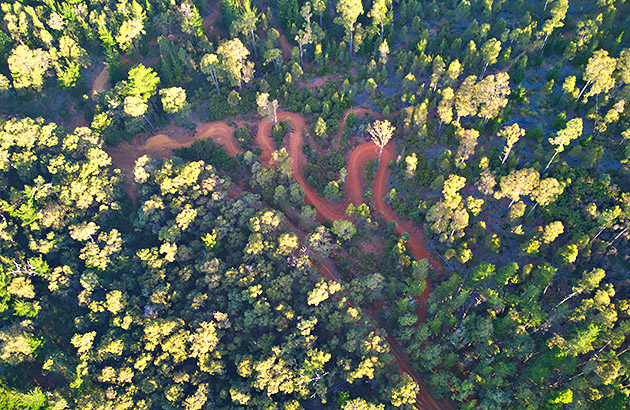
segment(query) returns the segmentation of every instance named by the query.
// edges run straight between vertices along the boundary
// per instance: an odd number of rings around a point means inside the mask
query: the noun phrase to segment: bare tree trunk
[[[548,163],[545,168],[542,172],[543,173],[547,172],[546,171],[549,167],[552,162],[555,158],[559,151],[558,149],[557,149],[552,157]]]
[[[535,203],[534,207],[533,207],[527,215],[525,219],[529,218],[529,217],[531,214],[536,208],[538,204],[539,203]]]
[[[479,80],[483,79],[485,73],[489,62],[487,61],[484,66],[480,76]]]
[[[617,239],[625,232],[628,230],[629,226],[627,226],[614,238],[611,242],[610,241],[608,245],[610,245]]]
[[[257,49],[256,47],[254,33],[253,29],[250,29],[250,31],[252,39],[252,44],[254,48],[255,54],[256,59],[258,59],[257,53]]]
[[[577,98],[576,97],[576,101],[579,100],[585,90],[591,82],[591,80],[589,80],[584,86],[580,92]]]
[[[513,146],[510,146],[507,150],[501,163],[502,164],[504,164],[508,157],[510,153]]]
[[[603,226],[591,241],[592,242],[606,229],[605,225],[604,228]]]
[[[350,32],[350,59],[352,59],[353,51],[353,27],[351,27]]]

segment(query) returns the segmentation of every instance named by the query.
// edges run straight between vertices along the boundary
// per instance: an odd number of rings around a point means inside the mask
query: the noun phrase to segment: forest
[[[623,0],[0,0],[0,410],[250,409],[281,410],[499,409],[516,410],[629,410],[630,406],[630,4]]]

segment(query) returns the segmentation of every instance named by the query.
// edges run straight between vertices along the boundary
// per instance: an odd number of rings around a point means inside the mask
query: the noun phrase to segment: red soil
[[[280,35],[279,39],[279,43],[282,53],[284,59],[286,60],[290,60],[292,56],[292,51],[293,47],[290,43],[286,36],[281,29],[279,31]]]
[[[305,120],[300,114],[288,112],[278,112],[279,119],[290,118],[292,129],[290,133],[289,154],[292,159],[293,175],[305,192],[305,201],[316,208],[319,219],[346,219],[345,210],[349,202],[359,206],[363,201],[362,173],[367,163],[378,158],[378,148],[371,142],[362,143],[352,151],[347,167],[348,173],[346,181],[346,200],[340,204],[332,203],[320,197],[307,183],[301,171],[302,166],[306,163],[306,158],[302,150],[303,141],[302,132],[306,127]],[[178,127],[168,127],[155,136],[148,138],[140,136],[135,138],[131,144],[125,143],[106,149],[116,165],[131,174],[135,159],[146,154],[161,158],[169,156],[174,148],[190,145],[197,138],[211,137],[226,149],[227,153],[233,156],[242,151],[233,135],[233,129],[223,121],[198,125],[194,133],[184,132]],[[407,245],[410,252],[417,260],[431,257],[423,244],[424,240],[422,231],[410,221],[401,220],[384,199],[388,191],[389,170],[387,166],[395,154],[394,144],[390,143],[383,151],[380,164],[375,176],[373,190],[373,199],[376,210],[383,214],[385,220],[396,222],[396,233],[408,232],[410,239]],[[409,366],[408,361],[397,347],[397,342],[389,335],[387,339],[401,369],[410,375],[420,387],[417,407],[425,409],[453,409],[449,402],[443,401],[437,402],[430,394],[417,373]],[[262,151],[259,159],[267,166],[276,143],[271,139],[271,123],[264,118],[259,124],[256,140]],[[324,259],[317,268],[323,276],[331,280],[341,281],[336,268],[330,259]],[[427,290],[417,299],[419,322],[424,321],[426,316],[425,300],[430,292],[430,283],[427,283]],[[339,131],[335,137],[335,146],[338,147],[348,113],[347,112],[340,124]],[[372,113],[375,117],[380,115],[369,110],[359,108],[352,111],[357,115]],[[440,269],[439,263],[434,259],[430,259],[434,267]],[[373,311],[367,310],[371,317],[375,316]]]

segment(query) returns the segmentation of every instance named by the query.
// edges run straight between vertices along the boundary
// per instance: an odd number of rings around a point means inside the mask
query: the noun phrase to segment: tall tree
[[[52,61],[50,54],[46,50],[38,49],[31,50],[27,45],[19,45],[12,50],[8,60],[9,69],[13,78],[13,86],[17,91],[28,89],[41,90],[44,82],[44,77]]]
[[[494,38],[491,38],[484,43],[480,49],[480,53],[484,62],[484,66],[481,73],[480,78],[483,78],[485,73],[488,66],[495,64],[501,51],[501,41]]]
[[[205,54],[202,58],[200,69],[204,74],[208,75],[208,80],[211,80],[215,86],[218,94],[220,95],[219,82],[220,68],[221,68],[219,60],[217,54]]]
[[[254,68],[254,63],[247,60],[249,53],[247,49],[238,38],[226,41],[219,46],[217,50],[217,55],[219,59],[221,69],[226,75],[232,86],[238,86],[240,90],[242,87],[242,82],[249,82],[253,76]]]
[[[477,115],[483,118],[485,125],[490,119],[495,117],[500,113],[502,109],[506,107],[508,102],[508,97],[511,91],[509,84],[509,73],[501,72],[494,75],[490,75],[482,80],[476,87],[475,94],[475,99],[479,105],[479,111]]]
[[[565,128],[557,132],[555,138],[549,138],[548,141],[553,145],[557,147],[552,157],[548,163],[543,171],[543,173],[547,170],[552,162],[555,158],[558,153],[564,151],[565,147],[573,140],[580,137],[582,135],[583,127],[583,122],[581,118],[574,118],[567,123]]]
[[[498,133],[497,135],[505,141],[504,154],[501,164],[505,163],[514,145],[519,141],[520,137],[525,136],[525,130],[521,129],[517,123],[511,124],[513,125],[503,127]]]
[[[555,201],[558,196],[561,195],[564,190],[565,184],[558,181],[554,178],[548,178],[541,180],[539,185],[533,190],[530,196],[533,201],[534,199],[535,204],[528,214],[527,217],[531,214],[538,205],[545,207]]]
[[[276,126],[277,122],[277,115],[278,101],[277,99],[269,100],[269,93],[259,93],[257,99],[258,111],[260,115],[266,116],[271,120],[274,127]]]
[[[299,49],[300,59],[300,63],[303,67],[303,59],[304,49],[307,45],[312,43],[314,40],[313,34],[311,26],[311,19],[312,15],[311,10],[311,4],[307,1],[300,10],[300,15],[305,19],[304,29],[300,29],[298,33],[295,37],[295,41],[298,43]]]
[[[317,13],[319,16],[320,23],[319,23],[321,28],[322,26],[322,16],[325,11],[327,7],[327,0],[313,0],[312,2],[312,6],[313,12]]]
[[[542,26],[541,31],[539,35],[544,37],[541,47],[541,49],[544,47],[548,39],[551,34],[556,28],[560,28],[564,26],[563,20],[565,19],[568,8],[568,0],[555,0],[552,7],[550,11],[551,17],[545,20]],[[545,5],[546,8],[546,2]]]
[[[160,82],[160,79],[155,71],[150,67],[146,67],[142,64],[138,64],[129,70],[129,80],[122,94],[141,97],[144,102],[147,102],[157,91],[157,87]]]
[[[617,62],[615,58],[608,56],[608,52],[605,50],[597,50],[589,60],[583,75],[583,80],[586,82],[577,97],[576,100],[580,98],[589,85],[591,85],[591,89],[586,93],[585,97],[596,95],[609,90],[613,87],[615,82],[613,76]]]
[[[458,148],[457,155],[459,158],[460,164],[463,164],[474,152],[474,150],[477,145],[477,140],[479,136],[479,132],[474,129],[468,129],[458,128],[456,131],[456,136],[459,140],[460,144]]]
[[[459,123],[461,118],[477,114],[479,104],[476,98],[476,89],[475,85],[477,77],[473,75],[465,78],[455,94],[455,106],[457,113],[457,117],[456,122]]]
[[[516,170],[501,178],[500,183],[501,191],[494,194],[498,198],[505,197],[512,199],[508,207],[509,208],[524,195],[529,195],[539,183],[539,173],[535,170],[531,168]]]
[[[129,20],[125,20],[120,27],[119,31],[116,37],[116,40],[122,52],[127,52],[132,47],[137,50],[137,42],[140,37],[146,33],[144,27],[144,23],[140,20],[134,19]]]
[[[260,16],[257,12],[256,7],[251,5],[251,1],[247,0],[243,2],[243,9],[241,14],[237,19],[232,22],[230,29],[233,33],[246,35],[250,40],[257,59],[257,52],[255,32]]]
[[[382,153],[383,148],[385,147],[392,137],[395,130],[395,127],[387,120],[382,121],[378,120],[371,124],[367,127],[367,131],[371,137],[372,140],[379,148],[378,164],[380,165],[380,160]]]
[[[368,13],[368,17],[372,18],[372,25],[380,27],[380,38],[383,42],[384,26],[392,20],[392,0],[374,0],[371,11]]]
[[[163,89],[159,91],[163,108],[166,113],[173,114],[178,112],[185,107],[186,103],[186,92],[183,88],[179,87],[170,87],[172,88]]]
[[[337,12],[341,15],[335,19],[335,23],[342,25],[345,29],[348,36],[349,34],[350,44],[350,58],[353,54],[353,39],[355,24],[358,17],[363,14],[364,10],[361,0],[339,0],[336,7]]]
[[[183,32],[188,34],[193,35],[198,39],[203,33],[203,21],[197,8],[193,3],[188,0],[185,0],[177,9],[181,19],[181,27]]]

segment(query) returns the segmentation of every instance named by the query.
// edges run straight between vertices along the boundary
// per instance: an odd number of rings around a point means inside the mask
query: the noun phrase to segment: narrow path
[[[287,117],[291,120],[291,130],[289,138],[289,154],[292,159],[292,168],[294,177],[304,190],[306,203],[315,207],[319,218],[332,220],[346,219],[345,210],[348,204],[352,203],[357,206],[363,203],[362,173],[367,163],[378,158],[378,150],[373,142],[367,142],[360,145],[352,151],[347,167],[348,171],[346,182],[346,200],[342,203],[332,203],[320,197],[307,183],[301,171],[302,166],[306,163],[306,158],[302,150],[303,142],[302,133],[306,128],[305,120],[300,114],[282,111],[277,114],[281,120]],[[132,174],[135,161],[138,157],[146,154],[159,158],[165,158],[171,155],[173,149],[191,145],[195,138],[212,138],[219,144],[223,146],[228,154],[233,156],[242,151],[233,134],[233,129],[224,122],[214,122],[198,125],[194,132],[184,130],[180,127],[168,127],[152,137],[138,136],[130,143],[122,143],[115,147],[106,148],[115,165],[126,172],[128,182],[133,180]],[[431,257],[424,246],[424,238],[421,230],[410,221],[401,220],[384,199],[389,189],[389,173],[388,164],[395,156],[395,146],[391,142],[383,151],[380,164],[374,180],[373,199],[376,210],[382,213],[385,220],[396,222],[396,233],[408,232],[410,239],[407,245],[411,254],[418,260]],[[454,409],[447,400],[436,401],[427,390],[418,374],[408,365],[408,360],[399,350],[397,342],[389,335],[388,342],[400,368],[411,376],[420,388],[417,400],[417,407],[423,409]],[[262,150],[259,158],[267,166],[276,143],[270,137],[272,124],[264,118],[259,123],[256,141]],[[316,268],[328,279],[340,281],[341,277],[336,267],[329,258]],[[427,288],[418,299],[418,312],[419,322],[425,321],[426,313],[425,301],[430,292],[430,282],[427,281]],[[338,133],[334,137],[337,148],[344,129],[349,110],[341,121]],[[381,115],[368,110],[359,108],[352,111],[357,115],[370,113],[377,117]],[[441,269],[437,260],[430,259],[435,269]],[[367,313],[376,321],[376,313],[369,308]]]

